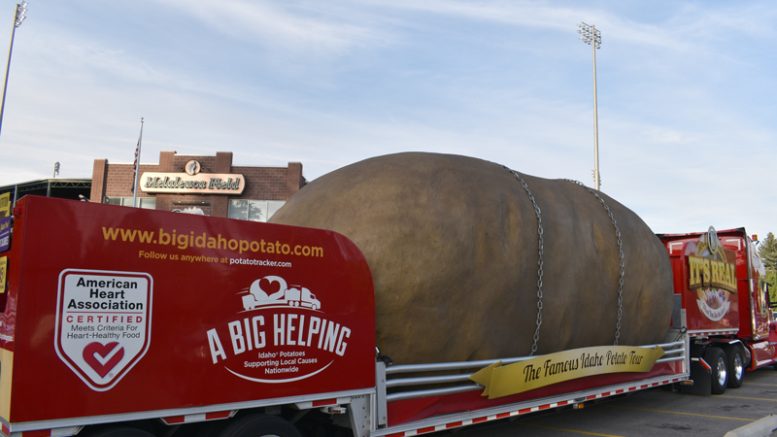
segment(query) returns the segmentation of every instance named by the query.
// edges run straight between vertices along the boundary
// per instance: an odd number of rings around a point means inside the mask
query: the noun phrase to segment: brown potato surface
[[[328,229],[344,234],[361,249],[371,269],[375,289],[377,346],[397,364],[499,358],[529,355],[536,324],[538,296],[538,223],[532,203],[516,177],[507,168],[491,162],[463,156],[413,152],[376,157],[352,164],[316,179],[296,194],[272,218],[272,222]],[[616,329],[619,258],[614,226],[601,203],[588,189],[572,182],[521,175],[531,189],[541,210],[544,233],[543,280],[543,307],[538,354],[579,347],[613,344]],[[659,240],[636,214],[608,196],[600,194],[613,213],[622,234],[625,268],[620,345],[635,345],[662,342],[670,324],[672,301],[672,277],[668,256]]]

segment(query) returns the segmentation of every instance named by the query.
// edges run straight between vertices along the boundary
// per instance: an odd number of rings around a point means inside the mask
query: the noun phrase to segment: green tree
[[[768,284],[769,290],[769,298],[771,305],[777,304],[777,270],[767,269],[766,277],[765,280]]]
[[[758,248],[758,254],[767,269],[777,270],[777,240],[772,232],[769,232],[763,242],[761,242]]]
[[[772,304],[777,303],[777,240],[773,233],[769,232],[764,241],[759,244],[758,253],[766,269],[766,281],[769,285],[770,295],[770,301]]]

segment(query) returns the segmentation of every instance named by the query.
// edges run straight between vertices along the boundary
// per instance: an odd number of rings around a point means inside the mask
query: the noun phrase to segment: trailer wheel
[[[727,361],[725,352],[721,348],[715,347],[709,347],[705,352],[704,359],[711,367],[711,392],[714,394],[721,394],[725,392],[728,382]]]
[[[738,388],[742,386],[745,375],[745,367],[743,355],[741,349],[737,346],[732,346],[727,349],[727,368],[729,376],[728,383],[728,388]]]
[[[219,437],[302,437],[297,428],[291,423],[280,417],[261,414],[253,414],[234,419],[226,428],[219,433]]]

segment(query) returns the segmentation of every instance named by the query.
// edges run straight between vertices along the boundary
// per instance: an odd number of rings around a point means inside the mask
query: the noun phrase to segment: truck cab
[[[691,379],[702,380],[705,372],[710,374],[712,393],[722,393],[728,387],[735,388],[741,386],[745,370],[754,370],[777,362],[775,320],[769,300],[768,290],[765,286],[765,268],[757,253],[753,239],[748,236],[744,228],[717,231],[711,226],[707,232],[659,235],[667,250],[672,265],[674,289],[686,313],[688,330],[697,364],[697,375]]]

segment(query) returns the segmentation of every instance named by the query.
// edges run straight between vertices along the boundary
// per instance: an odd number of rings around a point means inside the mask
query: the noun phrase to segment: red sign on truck
[[[2,254],[8,258],[8,292],[0,296],[0,417],[6,423],[29,423],[48,420],[51,428],[68,418],[131,414],[187,414],[197,408],[266,402],[273,399],[315,400],[323,396],[365,394],[375,386],[374,300],[369,269],[359,250],[347,238],[330,231],[32,197],[18,202],[10,251]]]
[[[330,318],[322,309],[322,304],[308,288],[301,285],[289,284],[282,276],[270,275],[253,281],[245,294],[241,296],[244,310],[237,315],[235,319],[208,330],[207,335],[212,364],[222,366],[230,373],[245,380],[262,383],[281,384],[309,379],[324,371],[346,355],[353,331],[349,323]]]

